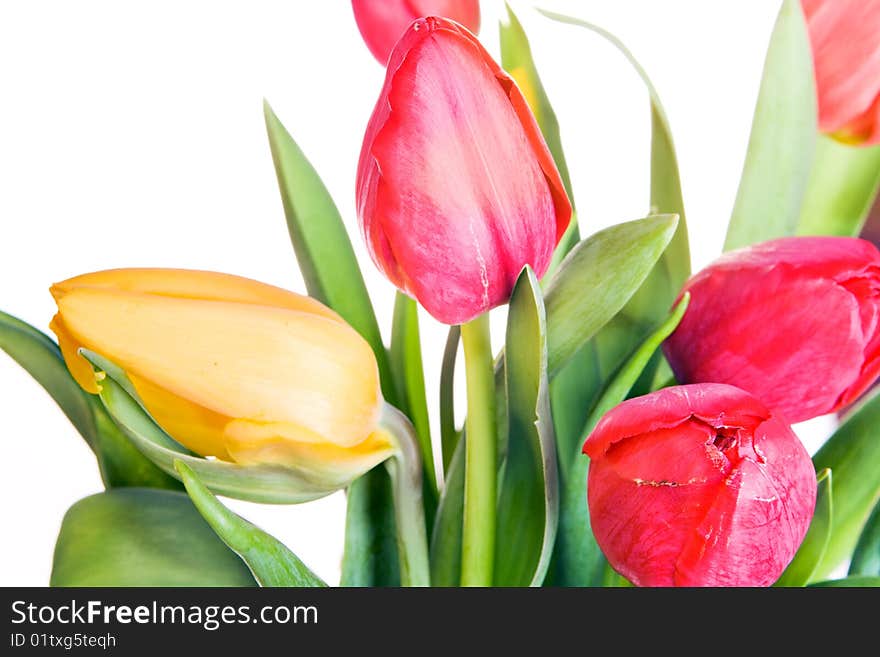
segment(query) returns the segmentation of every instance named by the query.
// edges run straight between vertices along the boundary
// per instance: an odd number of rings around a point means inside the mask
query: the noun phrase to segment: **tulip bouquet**
[[[693,276],[678,168],[670,127],[657,92],[621,41],[593,24],[545,11],[545,17],[590,38],[608,39],[635,66],[648,88],[652,132],[650,209],[647,215],[581,238],[556,116],[540,79],[524,29],[510,7],[501,28],[501,62],[496,62],[479,41],[480,13],[476,0],[353,0],[352,8],[366,45],[387,72],[366,130],[354,185],[360,229],[374,264],[397,289],[389,347],[385,344],[344,224],[318,174],[267,103],[264,115],[286,219],[308,296],[236,276],[195,270],[123,269],[80,274],[50,287],[59,311],[49,325],[58,341],[10,315],[0,312],[0,346],[49,392],[94,452],[107,490],[76,503],[65,516],[55,552],[52,585],[138,585],[321,586],[325,584],[284,544],[228,509],[217,496],[281,505],[303,503],[345,489],[347,504],[342,586],[880,586],[880,397],[870,391],[880,372],[880,251],[859,236],[880,184],[880,0],[784,0],[772,34],[739,189],[722,256]],[[439,436],[431,432],[419,331],[420,309],[448,328],[439,384]],[[838,413],[837,427],[812,458],[791,424]],[[453,394],[458,347],[464,355],[465,423],[457,426]],[[504,345],[491,344],[489,316],[507,305]]]

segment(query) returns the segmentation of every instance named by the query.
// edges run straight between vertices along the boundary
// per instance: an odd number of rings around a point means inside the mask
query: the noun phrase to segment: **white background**
[[[53,282],[87,271],[126,266],[167,266],[225,271],[304,291],[290,246],[264,129],[261,102],[266,97],[325,180],[345,219],[387,337],[394,290],[374,269],[362,245],[354,213],[355,168],[363,132],[385,74],[363,46],[347,1],[155,2],[3,2],[0,11],[0,307],[46,331],[54,306],[46,288]],[[741,169],[766,46],[779,3],[755,0],[732,3],[697,0],[545,0],[542,6],[597,22],[622,38],[649,72],[666,106],[678,150],[695,267],[705,265],[719,253]],[[551,22],[521,2],[514,4],[528,32],[542,77],[559,116],[583,233],[646,214],[648,200],[649,113],[645,89],[629,64],[608,44],[588,31]],[[0,514],[3,524],[0,572],[1,585],[47,585],[53,548],[63,514],[73,502],[102,489],[92,454],[42,388],[0,351]],[[276,535],[331,584],[338,582],[343,536],[344,496],[340,494],[301,506],[272,507],[230,502],[235,509]],[[446,328],[422,317],[429,400],[436,401],[436,381]],[[482,40],[497,57],[501,0],[484,0]]]

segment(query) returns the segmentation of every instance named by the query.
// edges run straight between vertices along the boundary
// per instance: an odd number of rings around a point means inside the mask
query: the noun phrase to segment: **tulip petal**
[[[57,303],[75,343],[111,356],[126,372],[208,410],[227,417],[302,425],[304,440],[314,433],[340,446],[352,446],[364,440],[378,418],[379,386],[375,360],[369,346],[348,326],[336,320],[287,309],[246,304],[174,298],[97,288],[78,288],[60,296]],[[339,412],[338,399],[345,399],[345,413]]]
[[[466,40],[446,30],[438,30],[411,49],[394,78],[389,95],[391,114],[373,144],[373,153],[382,176],[377,193],[377,206],[383,208],[382,226],[392,252],[404,272],[419,271],[421,275],[405,280],[407,290],[416,296],[431,313],[449,323],[462,323],[461,311],[478,314],[499,303],[512,289],[522,263],[532,261],[539,276],[546,268],[555,245],[556,225],[549,231],[532,217],[554,216],[555,211],[546,180],[533,155],[530,144],[506,94],[475,48]],[[503,163],[515,164],[518,173],[510,176]],[[417,170],[419,179],[410,177]]]
[[[822,131],[834,133],[843,130],[850,134],[880,139],[878,116],[880,109],[880,57],[880,10],[875,3],[858,0],[801,0],[807,18],[813,55],[817,88],[819,92],[819,126]],[[873,133],[869,127],[872,123],[874,127]]]

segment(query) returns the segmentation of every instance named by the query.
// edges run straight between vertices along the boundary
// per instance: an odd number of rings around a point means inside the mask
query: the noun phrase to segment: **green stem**
[[[392,482],[397,543],[399,555],[401,584],[408,587],[430,586],[430,572],[427,536],[422,493],[423,487],[423,469],[418,439],[411,423],[403,413],[386,403],[382,411],[381,426],[391,437],[397,449],[395,456],[385,462]]]
[[[461,584],[465,586],[491,586],[493,579],[493,563],[495,550],[497,462],[495,392],[494,371],[489,328],[489,317],[487,313],[460,327],[464,351],[467,389],[466,453]]]

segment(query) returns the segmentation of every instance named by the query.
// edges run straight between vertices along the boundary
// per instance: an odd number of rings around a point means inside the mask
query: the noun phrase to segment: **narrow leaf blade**
[[[526,268],[520,276],[510,301],[505,346],[505,371],[508,417],[508,437],[507,456],[499,495],[497,535],[504,538],[496,544],[495,584],[505,586],[539,586],[544,580],[555,540],[558,518],[559,498],[555,440],[551,418],[547,372],[546,317],[538,281],[530,268]]]
[[[190,467],[178,460],[175,466],[195,507],[221,540],[244,561],[261,587],[326,587],[325,583],[310,570],[299,558],[277,539],[227,509],[198,478]]]
[[[825,552],[814,574],[815,579],[827,577],[839,564],[851,556],[867,519],[880,498],[880,444],[877,438],[877,427],[880,422],[880,394],[874,394],[850,415],[814,456],[813,461],[817,471],[827,468],[833,470],[832,493],[834,502],[832,516],[832,532]]]
[[[828,469],[824,469],[817,475],[817,497],[814,515],[806,536],[792,561],[775,584],[777,586],[797,587],[807,585],[812,579],[813,575],[825,552],[832,530],[833,507],[832,490],[833,472]]]
[[[844,145],[827,136],[819,135],[813,164],[803,203],[797,233],[801,235],[830,235],[855,237],[859,235],[877,194],[880,183],[880,145],[867,148]]]
[[[849,575],[880,576],[880,503],[878,501],[863,529],[856,547],[854,551],[849,570]]]
[[[805,20],[799,0],[784,0],[769,45],[743,171],[724,246],[725,250],[732,250],[767,240],[794,234],[797,230],[804,195],[807,188],[816,140],[817,113],[811,49]]]

